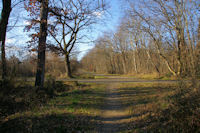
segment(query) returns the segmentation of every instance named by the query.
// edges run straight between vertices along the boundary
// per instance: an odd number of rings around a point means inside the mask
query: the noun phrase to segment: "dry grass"
[[[177,85],[161,84],[154,85],[156,84],[137,85],[133,88],[138,88],[140,93],[133,97],[127,99],[132,99],[132,101],[135,101],[135,105],[132,106],[132,120],[129,124],[129,130],[122,132],[163,132],[180,132],[184,133],[191,132],[200,132],[200,105],[200,94],[199,87],[184,83],[185,82],[181,82]],[[135,85],[129,85],[132,87]],[[126,88],[130,87],[128,85]]]
[[[109,84],[81,84],[56,82],[49,80],[47,86],[51,88],[46,90],[48,93],[41,93],[39,96],[30,85],[23,85],[27,87],[20,87],[19,84],[15,86],[10,86],[16,89],[10,89],[8,93],[9,95],[5,101],[8,102],[11,98],[12,104],[7,109],[9,113],[1,117],[0,128],[0,132],[5,132],[9,133],[16,132],[35,132],[33,133],[42,132],[90,132],[92,131],[97,132],[99,129],[98,125],[103,120],[112,122],[110,123],[104,123],[108,126],[118,127],[120,132],[199,132],[200,108],[200,95],[199,86],[188,84],[181,82],[178,84],[174,83],[133,83]],[[115,103],[109,113],[103,112],[103,114],[113,114],[107,118],[103,118],[102,113],[102,107],[105,106],[105,99],[111,99],[111,103]],[[106,88],[114,85],[110,97],[107,93]],[[53,88],[54,97],[49,97],[48,92],[51,94]],[[0,97],[6,98],[3,93]],[[22,105],[16,106],[23,101],[24,101]],[[119,107],[115,108],[117,104]],[[49,83],[53,84],[48,86]],[[23,108],[24,103],[26,106]],[[1,105],[1,111],[3,109]],[[122,115],[116,113],[122,113]]]

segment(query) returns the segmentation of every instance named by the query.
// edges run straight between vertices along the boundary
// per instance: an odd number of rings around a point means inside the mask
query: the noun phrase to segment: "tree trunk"
[[[174,76],[178,76],[179,75],[179,71],[177,72],[174,71],[171,66],[168,60],[167,59],[161,52],[158,45],[158,41],[157,43],[155,39],[154,38],[155,45],[156,43],[158,53],[159,55],[164,61],[168,69]]]
[[[159,75],[160,77],[160,71],[156,64],[154,63],[150,54],[149,50],[146,50],[147,55],[152,65],[153,65],[156,70],[156,71]]]
[[[122,60],[123,70],[123,74],[127,74],[126,63],[126,56],[124,52],[122,52],[122,53],[121,57],[122,55]]]
[[[7,75],[6,66],[5,48],[6,32],[9,18],[11,10],[12,10],[11,7],[11,0],[4,0],[2,1],[3,3],[3,7],[1,15],[0,24],[0,37],[1,49],[2,55],[1,53],[2,67],[2,79],[5,79]]]
[[[198,76],[199,78],[200,74],[200,17],[199,19],[198,32],[198,39],[197,37],[198,41],[197,39],[196,53],[196,65],[195,63],[196,67],[196,76]]]
[[[69,57],[69,54],[65,54],[65,58],[66,66],[66,70],[67,76],[68,78],[72,78],[71,69]]]
[[[38,52],[37,69],[36,77],[35,86],[43,87],[44,82],[45,70],[45,55],[46,45],[47,29],[48,10],[48,0],[44,0],[41,2],[40,15],[40,32],[39,39]]]
[[[174,76],[178,76],[179,73],[177,73],[173,70],[168,61],[166,57],[159,52],[159,55],[163,58],[166,65],[168,69]]]

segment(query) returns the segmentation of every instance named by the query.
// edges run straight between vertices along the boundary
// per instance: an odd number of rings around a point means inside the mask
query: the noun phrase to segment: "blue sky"
[[[17,19],[17,27],[13,28],[8,32],[7,31],[7,36],[6,45],[10,48],[7,48],[7,56],[13,55],[14,54],[18,56],[25,56],[28,54],[29,54],[27,49],[24,48],[28,46],[27,45],[26,42],[30,39],[28,36],[29,33],[25,32],[24,31],[24,26],[25,26],[27,22],[26,23],[27,14],[25,10],[24,12],[23,5],[24,4],[22,4],[12,10],[11,15],[9,22],[9,26],[13,25],[16,21]],[[102,35],[104,31],[105,32],[114,32],[117,26],[119,25],[121,16],[123,15],[123,7],[122,0],[110,0],[112,1],[107,1],[109,2],[109,6],[108,13],[104,18],[104,24],[98,24],[94,26],[95,28],[89,34],[91,35],[87,36],[92,40],[95,40],[97,37]],[[78,45],[78,49],[81,51],[79,55],[78,54],[78,59],[80,60],[86,52],[94,46],[94,44],[84,44],[86,43]],[[2,4],[2,1],[3,0],[0,0],[0,3]],[[1,5],[0,6],[0,8],[3,6]]]
[[[100,36],[103,35],[104,32],[113,32],[118,28],[116,27],[120,24],[120,20],[123,15],[123,8],[122,10],[123,5],[121,1],[122,0],[112,0],[110,1],[109,2],[109,6],[111,7],[109,7],[107,15],[106,15],[104,20],[103,18],[104,24],[99,24],[95,25],[95,28],[92,33],[92,36],[90,36],[91,40],[94,40]],[[94,44],[81,44],[80,46],[80,50],[81,52],[78,57],[79,59],[83,57],[82,56],[94,46]]]

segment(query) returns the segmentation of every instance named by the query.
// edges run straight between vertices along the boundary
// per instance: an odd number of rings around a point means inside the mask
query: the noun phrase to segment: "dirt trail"
[[[130,117],[128,106],[123,104],[123,98],[119,92],[119,89],[117,88],[118,84],[116,83],[112,84],[108,84],[107,89],[106,95],[105,102],[104,106],[102,107],[101,118],[100,120],[102,123],[99,128],[99,133],[113,133],[118,132],[123,129],[126,124],[126,123],[130,122]]]

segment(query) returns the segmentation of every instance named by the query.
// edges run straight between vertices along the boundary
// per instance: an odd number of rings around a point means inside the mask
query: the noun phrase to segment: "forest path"
[[[152,80],[145,79],[131,78],[103,78],[101,79],[57,79],[57,81],[72,82],[87,83],[93,83],[106,84],[121,83],[175,83],[179,80],[160,80],[156,79]],[[184,80],[185,82],[189,82],[189,80]]]
[[[101,123],[98,128],[99,128],[98,132],[101,133],[114,133],[119,132],[126,128],[127,128],[127,123],[129,123],[131,118],[131,117],[128,104],[126,104],[126,100],[118,86],[120,84],[116,83],[112,83],[114,84],[109,84],[107,85],[105,101],[101,111],[100,118]]]

